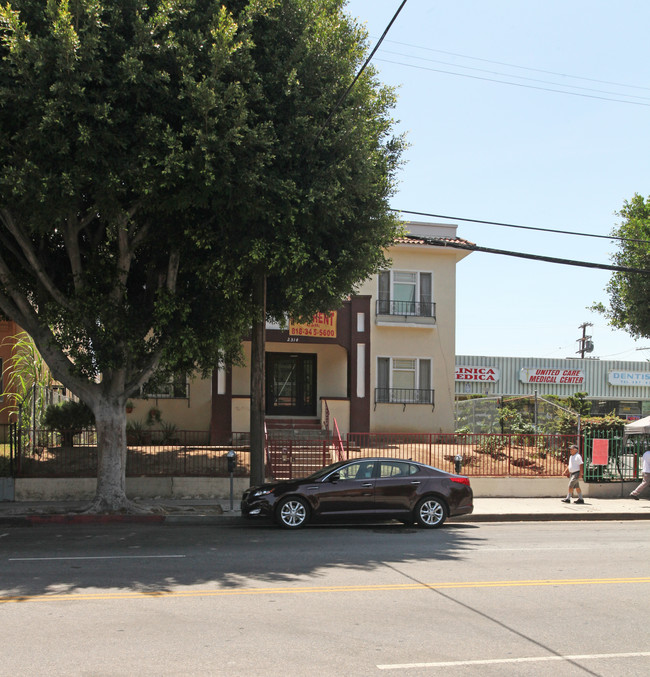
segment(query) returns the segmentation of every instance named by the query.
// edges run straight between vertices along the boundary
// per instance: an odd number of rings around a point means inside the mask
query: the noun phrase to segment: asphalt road
[[[447,524],[441,531],[427,531],[395,525],[316,527],[289,533],[270,526],[172,527],[137,525],[55,526],[0,530],[0,607],[2,647],[1,675],[95,676],[256,675],[288,677],[310,675],[479,675],[483,676],[644,675],[650,674],[650,613],[647,602],[650,587],[650,522],[549,523]]]

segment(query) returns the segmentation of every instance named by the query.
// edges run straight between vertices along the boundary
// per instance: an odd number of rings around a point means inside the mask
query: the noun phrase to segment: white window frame
[[[434,280],[433,271],[424,270],[390,269],[379,273],[377,282],[378,288],[377,299],[388,303],[388,313],[378,312],[378,314],[385,315],[404,316],[416,318],[421,317],[435,317],[434,302],[434,289],[433,291]],[[395,291],[396,285],[403,284],[409,284],[406,282],[396,281],[396,276],[405,275],[414,275],[415,297],[415,312],[400,312],[404,309],[398,304],[407,302],[398,302],[395,295]],[[423,276],[428,276],[430,281],[430,299],[427,301],[422,301]],[[388,299],[381,297],[385,297],[385,291],[382,287],[382,275],[389,275],[388,290]],[[432,303],[430,316],[423,312],[423,303]]]
[[[432,404],[433,392],[433,361],[431,357],[422,357],[404,356],[400,357],[394,356],[377,356],[377,389],[382,389],[387,388],[389,392],[388,398],[377,402],[386,403],[417,404],[419,403]],[[414,362],[414,388],[404,390],[414,390],[414,400],[405,401],[397,397],[393,391],[401,389],[394,386],[395,378],[395,372],[401,370],[395,365],[401,360]],[[382,360],[388,360],[388,384],[383,386],[380,382],[382,371]],[[428,384],[420,383],[423,369],[423,363],[428,363]],[[427,394],[424,398],[419,398],[419,391],[425,390]],[[431,398],[428,394],[431,390]]]

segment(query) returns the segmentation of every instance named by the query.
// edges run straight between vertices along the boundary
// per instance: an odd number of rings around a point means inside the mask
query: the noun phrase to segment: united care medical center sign
[[[580,385],[584,383],[585,378],[584,371],[576,369],[559,369],[531,367],[525,367],[520,369],[520,382],[526,383],[569,384],[576,385]]]

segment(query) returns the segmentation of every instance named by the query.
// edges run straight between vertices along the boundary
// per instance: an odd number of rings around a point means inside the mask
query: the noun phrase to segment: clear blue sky
[[[650,2],[641,0],[409,0],[373,60],[383,82],[399,87],[396,120],[410,143],[393,208],[570,231],[608,235],[620,219],[615,214],[634,193],[650,196],[650,71]],[[635,342],[627,333],[610,328],[603,317],[586,309],[596,301],[608,302],[605,289],[611,273],[474,252],[457,266],[457,354],[550,357],[577,356],[579,325],[588,321],[595,346],[592,358],[645,361],[650,358],[650,339]],[[542,233],[455,221],[459,235],[481,246],[608,264],[616,245],[610,240]],[[347,11],[367,26],[374,47],[402,0],[349,0]],[[443,221],[410,216],[414,220]]]

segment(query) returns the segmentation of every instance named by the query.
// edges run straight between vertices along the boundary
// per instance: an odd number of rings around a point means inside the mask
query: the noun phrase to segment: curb
[[[109,515],[63,514],[65,515],[30,515],[0,516],[0,527],[26,527],[56,525],[129,524],[154,524],[165,526],[217,525],[240,520],[240,515]]]
[[[529,513],[525,514],[491,514],[462,516],[450,518],[453,523],[491,522],[521,522],[544,521],[622,521],[645,520],[650,519],[650,514],[632,513]]]
[[[86,515],[66,514],[64,515],[21,515],[0,517],[0,527],[28,527],[54,525],[131,524],[155,524],[163,526],[220,526],[241,524],[245,522],[239,514],[206,515]],[[497,523],[547,521],[629,521],[650,519],[650,514],[634,513],[542,513],[534,514],[482,514],[461,516],[450,518],[447,524],[474,523]]]
[[[53,524],[97,524],[120,523],[163,523],[166,517],[162,515],[78,515],[68,514],[66,515],[38,515],[18,516],[0,517],[0,526],[35,526]]]

